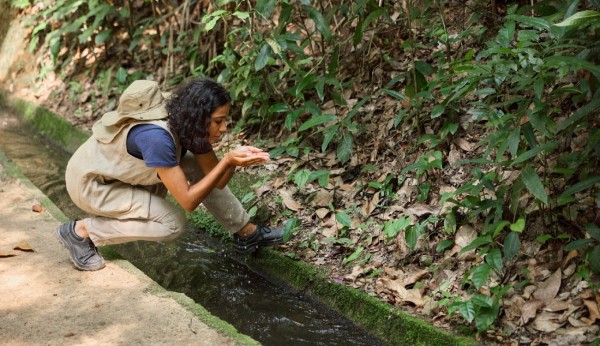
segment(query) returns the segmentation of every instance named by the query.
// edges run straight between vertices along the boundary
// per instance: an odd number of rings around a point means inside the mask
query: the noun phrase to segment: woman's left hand
[[[254,165],[261,164],[268,162],[270,158],[268,153],[258,148],[250,146],[241,146],[234,149],[227,153],[230,161],[233,165],[240,167],[245,167]]]

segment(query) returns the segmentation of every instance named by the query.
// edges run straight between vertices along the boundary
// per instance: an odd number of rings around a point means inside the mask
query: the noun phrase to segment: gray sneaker
[[[95,246],[89,237],[87,238],[82,238],[75,233],[75,221],[71,220],[57,228],[55,232],[59,242],[69,250],[70,257],[76,268],[85,271],[92,271],[101,269],[105,267],[105,262],[101,255],[97,251]]]
[[[283,243],[283,229],[279,228],[271,228],[267,226],[262,226],[258,225],[254,233],[244,237],[234,235],[234,245],[237,252],[243,254],[250,254],[256,251],[258,247],[279,245]]]

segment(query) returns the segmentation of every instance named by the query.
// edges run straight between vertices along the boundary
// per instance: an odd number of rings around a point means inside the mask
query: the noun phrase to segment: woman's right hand
[[[250,146],[240,146],[230,151],[226,154],[226,158],[230,164],[240,167],[244,167],[261,164],[265,163],[269,161],[269,154],[258,148]]]

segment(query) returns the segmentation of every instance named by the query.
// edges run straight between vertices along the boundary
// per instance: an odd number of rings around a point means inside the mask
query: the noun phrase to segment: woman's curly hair
[[[166,110],[168,115],[167,122],[170,129],[175,135],[179,137],[180,142],[183,147],[195,153],[199,152],[209,144],[209,136],[208,132],[211,121],[211,115],[218,108],[231,102],[231,97],[227,90],[220,84],[208,78],[195,78],[178,88],[168,99],[166,105]]]

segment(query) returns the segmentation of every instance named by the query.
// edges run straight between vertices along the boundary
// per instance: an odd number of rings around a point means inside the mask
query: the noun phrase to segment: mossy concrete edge
[[[110,245],[99,249],[104,257],[111,260],[116,264],[128,272],[149,284],[148,292],[157,296],[171,298],[186,309],[190,311],[209,327],[233,340],[238,345],[260,345],[257,341],[246,335],[241,333],[231,324],[213,315],[203,307],[184,294],[166,290],[129,262],[124,260]],[[48,123],[65,120],[45,109],[28,103],[22,100],[14,100],[7,102],[6,94],[0,98],[0,107],[8,108],[12,111],[17,112],[26,108],[31,116],[24,118],[38,129],[46,129],[44,135],[55,144],[63,145],[53,136],[74,135],[74,139],[69,142],[75,149],[89,137],[88,133],[75,127],[60,124],[56,127]],[[4,175],[17,180],[33,192],[35,197],[50,215],[60,222],[65,222],[70,219],[36,186],[25,176],[17,165],[9,159],[4,152],[0,149],[0,163],[4,168]],[[45,114],[42,116],[35,116],[35,114]],[[12,107],[15,103],[19,107]],[[73,152],[68,149],[63,149]]]
[[[455,335],[433,326],[423,320],[403,312],[355,288],[334,282],[323,272],[306,263],[293,259],[276,250],[268,249],[262,249],[256,255],[248,259],[249,264],[256,267],[269,277],[279,279],[289,284],[294,288],[309,293],[376,336],[393,345],[475,345],[478,343],[472,338]]]

